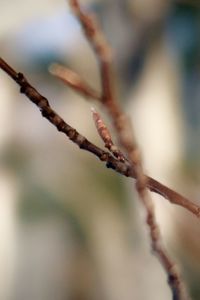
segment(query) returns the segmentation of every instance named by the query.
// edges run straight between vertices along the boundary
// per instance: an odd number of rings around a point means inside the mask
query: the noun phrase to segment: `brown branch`
[[[123,154],[113,142],[111,135],[107,127],[101,117],[99,113],[93,108],[92,107],[93,120],[94,118],[95,125],[99,134],[101,138],[104,142],[105,143],[105,147],[119,160],[123,162],[127,161],[127,160]]]
[[[109,73],[111,78],[111,56],[107,54],[107,55],[104,54],[108,52],[109,47],[106,42],[104,37],[102,37],[102,33],[97,25],[97,23],[93,16],[91,19],[87,13],[83,13],[77,0],[69,0],[72,9],[78,18],[84,30],[86,36],[93,48],[101,64],[103,64],[104,60],[109,62],[108,66],[109,68],[101,74],[103,78],[107,77],[106,73]],[[130,129],[130,120],[125,116],[120,107],[113,96],[112,97],[109,95],[113,95],[113,88],[109,82],[113,80],[108,80],[107,83],[108,86],[106,90],[110,91],[106,93],[104,92],[108,96],[104,98],[104,105],[107,109],[112,118],[113,123],[115,128],[118,135],[119,141],[121,145],[128,149],[131,147],[130,142],[132,137],[132,133]],[[151,191],[159,194],[172,203],[182,206],[193,213],[198,217],[200,217],[200,207],[196,204],[164,185],[152,178],[147,176],[147,186]],[[94,37],[100,35],[101,39]],[[102,84],[102,90],[105,90],[105,88]],[[74,86],[73,88],[79,88]],[[101,69],[104,70],[103,66]]]
[[[84,85],[84,80],[76,73],[75,72],[68,69],[66,67],[55,64],[52,65],[56,68],[52,68],[55,70],[50,70],[51,73],[56,76],[69,86],[82,95],[90,98],[99,101],[101,98],[98,92],[96,91],[88,85]],[[148,187],[151,191],[161,195],[163,197],[168,200],[173,204],[179,205],[185,208],[190,211],[198,217],[200,216],[200,211],[198,205],[195,204],[175,191],[171,189],[152,178],[151,177],[147,177],[147,185]],[[78,78],[78,80],[73,80],[73,84],[71,78],[70,80],[71,75],[70,77],[71,71],[73,75],[74,73],[74,79]],[[122,124],[124,119],[121,115],[121,119],[120,123]],[[125,127],[120,125],[121,128]],[[127,118],[125,122],[128,122]],[[91,90],[93,92],[88,92]],[[119,121],[118,120],[117,125],[118,125]]]
[[[192,201],[181,195],[175,191],[164,185],[153,178],[149,177],[147,177],[147,186],[150,190],[151,191],[161,195],[163,197],[168,200],[173,204],[175,204],[183,207],[194,214],[195,215],[199,218],[200,216],[200,206],[192,202]]]
[[[65,122],[50,106],[48,100],[37,91],[27,80],[22,73],[18,73],[11,67],[0,57],[0,68],[4,70],[20,87],[20,92],[28,97],[33,103],[37,105],[41,112],[42,116],[52,123],[57,129],[67,135],[69,139],[79,146],[80,148],[88,151],[92,153],[97,156],[100,160],[104,161],[108,161],[108,163],[113,163],[111,155],[96,146],[90,142],[83,136],[79,133],[72,127]]]
[[[198,217],[200,217],[200,207],[196,204],[189,200],[185,197],[154,179],[150,177],[147,176],[147,185],[150,191],[154,192],[160,195],[171,202],[173,204],[179,205],[191,212]],[[59,76],[55,75],[64,81],[64,82],[75,90],[79,92],[84,96],[86,96],[87,92],[84,88],[81,92],[81,90],[79,84],[74,82],[73,86],[69,84],[69,80],[66,75],[66,80],[65,80]],[[95,97],[91,94],[87,96],[94,99],[99,100],[99,98]],[[135,176],[126,172],[126,176],[129,176],[135,178]],[[123,123],[123,119],[126,119],[122,117],[121,116],[120,123]],[[127,118],[125,122],[128,122]],[[75,74],[78,76],[76,73]]]
[[[90,99],[94,99],[98,101],[101,99],[99,93],[92,88],[87,84],[87,86],[83,84],[84,80],[76,73],[66,68],[66,67],[55,64],[55,68],[51,73],[56,76],[72,88],[83,96],[89,97]],[[199,206],[195,204],[175,191],[162,184],[151,177],[147,177],[147,186],[151,191],[161,195],[163,197],[168,200],[173,204],[179,205],[185,208],[194,214],[198,217],[200,217],[200,211]],[[118,112],[117,114],[114,113],[114,119],[116,120],[115,116],[120,115],[117,122],[116,126],[121,128],[121,131],[125,132],[123,121],[128,123],[129,122],[122,114]],[[74,80],[71,85],[70,72],[74,73],[74,78],[79,78],[79,80]],[[113,108],[112,111],[116,111]],[[90,90],[93,92],[88,92]],[[127,136],[127,131],[126,134]]]
[[[163,246],[160,232],[159,227],[156,221],[153,202],[148,191],[147,186],[148,188],[146,177],[143,172],[142,164],[140,154],[138,148],[136,144],[133,139],[132,145],[129,144],[129,148],[127,150],[128,155],[131,162],[134,167],[136,178],[136,189],[138,193],[140,199],[146,211],[146,224],[148,225],[151,239],[152,249],[157,257],[158,257],[163,267],[167,274],[168,279],[168,283],[172,291],[173,299],[182,300],[190,299],[187,294],[185,286],[176,266]]]
[[[164,247],[163,246],[159,227],[156,221],[156,219],[153,202],[151,198],[150,194],[148,190],[148,182],[146,176],[144,175],[140,153],[134,137],[132,140],[124,139],[124,148],[126,149],[129,159],[132,164],[135,173],[136,181],[136,189],[138,193],[140,199],[146,211],[146,223],[149,228],[150,237],[151,239],[152,249],[160,261],[163,267],[167,274],[168,279],[168,283],[172,291],[173,299],[182,300],[188,300],[189,298],[185,286],[176,266]],[[123,135],[122,140],[123,142]]]
[[[50,73],[60,79],[66,84],[79,93],[83,96],[89,98],[95,99],[99,101],[100,101],[101,97],[100,93],[97,92],[97,91],[90,87],[88,83],[75,72],[59,64],[55,63],[54,63],[50,65],[49,69]]]
[[[0,57],[0,68],[6,72],[17,84],[21,87],[20,92],[26,95],[33,103],[37,105],[41,112],[43,116],[51,122],[57,129],[65,134],[75,143],[82,149],[91,152],[101,160],[106,162],[107,167],[112,169],[121,174],[127,177],[135,178],[135,174],[133,169],[126,160],[124,163],[114,158],[112,155],[93,144],[80,134],[73,128],[64,121],[56,112],[52,110],[47,99],[40,94],[25,78],[22,73],[18,73]],[[186,209],[192,213],[197,217],[200,218],[200,207],[196,204],[181,195],[173,190],[150,177],[146,176],[148,189],[158,194],[159,194],[172,203],[181,206]]]
[[[70,5],[73,12],[79,20],[82,26],[84,33],[90,44],[94,50],[99,61],[101,75],[102,93],[102,102],[108,101],[114,97],[113,92],[115,91],[112,87],[112,76],[111,67],[112,53],[111,49],[106,40],[103,33],[100,28],[96,19],[94,15],[88,13],[84,13],[82,9],[80,8],[79,1],[75,0],[69,0]]]
[[[111,60],[109,56],[105,58],[103,54],[107,52],[108,46],[104,38],[98,39],[97,36],[102,36],[102,32],[100,31],[96,21],[87,14],[83,12],[77,0],[69,0],[72,9],[78,18],[81,24],[87,38],[95,51],[95,52],[100,63],[102,86],[102,102],[111,116],[120,144],[125,150],[131,163],[134,173],[136,181],[136,188],[140,199],[146,211],[147,217],[146,222],[149,228],[151,241],[154,252],[159,259],[168,277],[168,282],[172,292],[173,299],[182,300],[190,299],[184,286],[183,281],[173,262],[162,245],[160,232],[155,217],[153,202],[147,189],[149,186],[149,182],[147,178],[144,174],[140,154],[134,136],[131,137],[130,133],[130,123],[125,115],[116,101],[112,84],[111,67]]]

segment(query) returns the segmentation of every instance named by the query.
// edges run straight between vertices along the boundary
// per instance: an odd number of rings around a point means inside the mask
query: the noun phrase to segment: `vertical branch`
[[[150,235],[152,247],[152,249],[157,257],[158,257],[164,269],[167,274],[168,279],[168,283],[171,289],[173,297],[173,300],[188,300],[189,298],[185,287],[176,265],[170,257],[167,252],[164,248],[162,244],[160,231],[158,225],[156,221],[153,202],[147,189],[147,177],[144,175],[142,166],[141,157],[138,148],[134,140],[129,144],[129,148],[126,148],[129,155],[129,158],[134,168],[136,179],[136,189],[138,193],[140,199],[146,211],[146,223],[149,228]]]
[[[129,121],[124,115],[118,103],[117,103],[113,85],[112,66],[112,54],[111,49],[106,40],[104,36],[94,15],[84,12],[80,5],[78,0],[69,0],[69,3],[74,14],[78,19],[81,25],[85,35],[87,39],[95,53],[99,63],[100,72],[101,80],[101,90],[102,95],[101,97],[102,103],[107,110],[112,119],[114,127],[118,135],[119,142],[123,148],[124,145],[124,139],[127,134],[131,134],[130,131]]]
[[[84,33],[90,44],[96,54],[99,64],[101,76],[102,96],[102,103],[108,102],[114,98],[114,94],[112,73],[111,69],[112,53],[111,49],[106,40],[102,32],[94,15],[84,12],[79,5],[79,1],[75,0],[69,0],[70,5],[73,12],[79,20],[82,26]]]
[[[147,178],[144,174],[143,171],[140,153],[137,146],[134,136],[131,137],[130,132],[130,122],[121,109],[115,98],[112,80],[111,63],[111,55],[108,55],[109,51],[108,45],[102,33],[97,24],[96,20],[88,14],[83,12],[77,0],[69,0],[72,10],[79,20],[85,33],[86,38],[88,39],[95,52],[100,63],[100,68],[102,88],[102,102],[110,115],[118,137],[118,139],[121,145],[125,150],[127,154],[134,171],[136,180],[136,189],[146,212],[146,222],[149,229],[150,237],[153,251],[159,259],[168,277],[168,283],[171,289],[173,297],[173,300],[185,300],[189,298],[180,275],[175,265],[162,245],[159,228],[156,222],[153,203],[147,188],[148,187]]]

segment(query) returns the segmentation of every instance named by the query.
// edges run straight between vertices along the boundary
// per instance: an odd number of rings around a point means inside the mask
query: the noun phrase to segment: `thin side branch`
[[[104,142],[105,143],[105,147],[119,160],[122,162],[124,162],[127,160],[123,154],[113,142],[111,135],[108,129],[100,115],[94,108],[92,108],[93,120],[94,118],[95,125],[99,134],[101,138]]]
[[[51,64],[49,70],[51,74],[62,80],[62,81],[73,89],[77,92],[81,94],[82,96],[100,101],[101,97],[100,93],[99,93],[91,87],[89,85],[84,79],[75,72],[70,69],[63,66],[59,64],[55,63],[53,64]]]

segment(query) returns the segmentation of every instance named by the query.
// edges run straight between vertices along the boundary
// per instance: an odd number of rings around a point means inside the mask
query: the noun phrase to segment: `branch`
[[[95,99],[99,101],[100,101],[101,97],[101,95],[87,84],[84,79],[75,72],[59,64],[55,63],[54,63],[50,65],[49,69],[50,73],[60,79],[66,84],[72,88],[83,96],[89,98]]]
[[[148,187],[150,191],[154,192],[160,195],[171,202],[173,204],[179,205],[191,212],[199,218],[200,216],[200,207],[192,202],[193,201],[189,200],[175,191],[162,184],[154,179],[150,177],[147,177],[147,187]],[[74,80],[72,85],[69,81],[73,81],[70,78],[70,73],[67,72],[70,70],[63,66],[57,64],[53,64],[53,69],[50,69],[50,72],[76,91],[80,93],[82,96],[86,96],[87,98],[94,99],[98,101],[101,99],[97,91],[94,91],[91,87],[87,86],[84,86],[84,81],[78,74],[73,71],[70,71],[74,74],[75,74],[74,78],[79,78],[79,80]],[[89,93],[88,90],[92,90],[93,92],[94,93]],[[125,176],[131,176],[132,178],[132,175],[128,175]]]
[[[132,142],[130,143],[132,136],[131,137],[130,123],[129,119],[125,116],[117,102],[114,97],[113,88],[111,84],[112,80],[111,78],[111,55],[109,55],[109,47],[94,17],[88,14],[83,12],[77,0],[69,0],[70,5],[72,10],[79,20],[85,33],[86,37],[94,50],[101,66],[101,70],[105,69],[103,73],[101,71],[102,82],[106,78],[108,73],[110,74],[109,76],[110,80],[107,81],[107,86],[106,90],[110,92],[105,92],[105,85],[102,83],[103,95],[108,95],[105,97],[103,97],[105,101],[103,103],[106,108],[111,116],[114,126],[118,135],[118,138],[121,145],[128,149],[131,146]],[[194,214],[199,218],[200,216],[200,207],[178,193],[150,177],[146,176],[147,178],[147,186],[151,191],[159,194],[172,203],[182,206]],[[57,74],[57,76],[61,78],[61,73],[59,74],[59,69]],[[107,63],[106,68],[103,67],[105,62]],[[78,87],[73,86],[74,89],[77,89]],[[99,96],[98,98],[93,98],[99,101]],[[128,174],[126,176],[132,176],[133,175]],[[67,84],[68,79],[64,82]],[[134,171],[133,176],[135,178]],[[102,38],[97,38],[100,36]]]
[[[112,52],[110,47],[106,40],[104,35],[100,28],[94,14],[84,13],[82,9],[80,8],[79,1],[75,0],[69,0],[70,5],[73,12],[79,20],[82,26],[84,33],[95,53],[98,60],[101,76],[102,94],[101,98],[103,103],[108,101],[114,97],[114,90],[112,84],[113,84],[112,79],[111,63],[112,57]]]
[[[50,122],[60,131],[67,135],[69,139],[73,141],[76,144],[82,149],[91,152],[101,160],[106,162],[106,166],[123,175],[127,177],[135,178],[135,174],[130,164],[126,160],[124,163],[116,159],[109,153],[103,150],[95,145],[89,141],[79,133],[72,127],[65,122],[50,106],[48,100],[39,93],[26,79],[22,73],[18,73],[0,57],[0,68],[6,72],[17,84],[21,87],[20,92],[26,95],[33,103],[37,105],[41,112],[44,117]],[[181,195],[173,190],[150,177],[146,176],[147,181],[147,185],[150,191],[154,192],[159,194],[172,203],[181,206],[186,209],[192,213],[197,217],[200,218],[200,207],[196,204]]]
[[[42,115],[44,117],[56,127],[58,131],[60,131],[66,135],[70,140],[76,144],[82,149],[90,152],[97,156],[101,160],[111,164],[113,163],[112,156],[108,153],[99,148],[90,142],[62,119],[51,107],[47,99],[38,92],[27,80],[22,73],[18,73],[0,57],[0,68],[4,70],[20,87],[20,92],[26,95],[30,100],[32,102],[39,108]]]
[[[74,13],[78,18],[85,33],[86,38],[88,39],[94,50],[100,63],[102,86],[102,102],[109,114],[111,118],[117,134],[119,142],[126,151],[134,173],[136,181],[136,189],[140,199],[146,211],[147,219],[146,217],[146,222],[149,228],[152,247],[155,254],[159,259],[168,277],[168,283],[172,291],[173,299],[182,300],[189,299],[182,279],[176,267],[168,254],[162,245],[159,228],[156,222],[153,204],[152,200],[148,191],[149,182],[143,171],[141,157],[134,135],[130,136],[130,123],[128,119],[121,109],[115,98],[114,91],[112,84],[111,67],[111,59],[108,55],[106,57],[102,54],[107,53],[108,46],[97,24],[96,20],[86,13],[83,12],[79,4],[79,0],[70,0],[69,2]],[[103,38],[98,39],[99,35]],[[105,131],[105,126],[102,127]]]
[[[123,162],[127,161],[127,160],[123,154],[113,142],[111,135],[107,127],[101,117],[99,113],[93,108],[92,107],[93,120],[94,118],[95,125],[99,134],[101,138],[104,142],[106,148],[119,160]]]

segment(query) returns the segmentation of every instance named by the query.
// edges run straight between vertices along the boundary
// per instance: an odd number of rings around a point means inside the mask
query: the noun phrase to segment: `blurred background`
[[[123,177],[110,170],[90,154],[79,150],[42,117],[39,112],[19,91],[18,86],[0,70],[0,278],[0,300],[96,300],[147,299],[162,300],[172,299],[166,277],[158,261],[151,253],[148,231],[145,225],[145,214],[137,198],[132,180]],[[200,205],[200,151],[200,0],[178,0],[174,1],[154,0],[110,0],[86,1],[81,3],[87,9],[96,13],[106,36],[113,48],[115,84],[121,104],[131,117],[144,160],[144,168],[149,175],[187,196]],[[91,105],[101,112],[110,125],[109,119],[95,103],[89,103],[49,74],[48,69],[51,63],[56,62],[64,64],[79,73],[93,86],[99,90],[100,84],[97,62],[66,2],[62,0],[27,1],[23,0],[0,0],[1,11],[0,32],[0,55],[17,70],[24,73],[30,81],[50,102],[52,106],[66,121],[89,139],[102,147],[102,143],[97,135],[90,111]],[[179,266],[193,299],[200,299],[200,225],[198,220],[188,212],[177,206],[173,206],[159,196],[152,194],[155,205],[157,218],[166,248]]]

